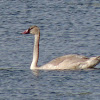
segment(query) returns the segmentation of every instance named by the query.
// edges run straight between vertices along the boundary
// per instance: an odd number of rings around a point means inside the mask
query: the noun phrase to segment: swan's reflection
[[[40,72],[39,74],[40,70],[32,70],[32,72],[35,76],[39,76]]]
[[[98,70],[100,70],[100,68],[87,68],[89,69],[84,69],[72,70],[55,70],[56,71],[83,71],[81,70],[85,71]],[[41,72],[40,74],[41,70],[37,70],[39,69],[35,70],[37,69],[33,70],[32,69],[32,73],[36,76],[40,76]],[[51,71],[55,71],[53,70],[51,70]]]

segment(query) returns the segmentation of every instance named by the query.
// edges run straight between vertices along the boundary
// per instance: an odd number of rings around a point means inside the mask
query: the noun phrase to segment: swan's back
[[[86,57],[81,55],[76,55],[72,54],[74,55],[67,55],[60,57],[57,58],[49,62],[48,64],[52,64],[52,65],[56,66],[60,64],[65,61],[68,63],[69,61],[69,63],[73,63],[84,62],[88,60],[89,58]]]

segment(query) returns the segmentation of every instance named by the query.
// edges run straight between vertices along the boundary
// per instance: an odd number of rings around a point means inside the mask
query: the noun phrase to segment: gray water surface
[[[8,0],[10,1],[5,0],[1,0],[0,3],[0,100],[100,100],[100,64],[95,67],[98,69],[88,70],[81,70],[73,71],[69,70],[59,71],[44,71],[34,72],[29,69],[32,59],[34,36],[30,35],[31,34],[26,35],[22,35],[21,32],[28,28],[32,25],[38,25],[41,31],[40,46],[40,53],[38,65],[40,66],[46,63],[54,58],[68,54],[79,54],[84,55],[89,57],[96,56],[100,55],[100,1],[98,0],[59,0]]]

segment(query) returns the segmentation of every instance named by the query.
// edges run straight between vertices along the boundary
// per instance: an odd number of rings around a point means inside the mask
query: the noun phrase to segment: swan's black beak
[[[30,34],[30,30],[28,29],[23,32],[21,33],[24,34]]]

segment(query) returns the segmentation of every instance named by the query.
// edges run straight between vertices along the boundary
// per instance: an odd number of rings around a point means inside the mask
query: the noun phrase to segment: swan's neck
[[[41,33],[37,34],[36,33],[34,43],[33,54],[33,58],[32,63],[30,69],[37,69],[38,67],[37,66],[39,55],[39,44],[40,34]]]

